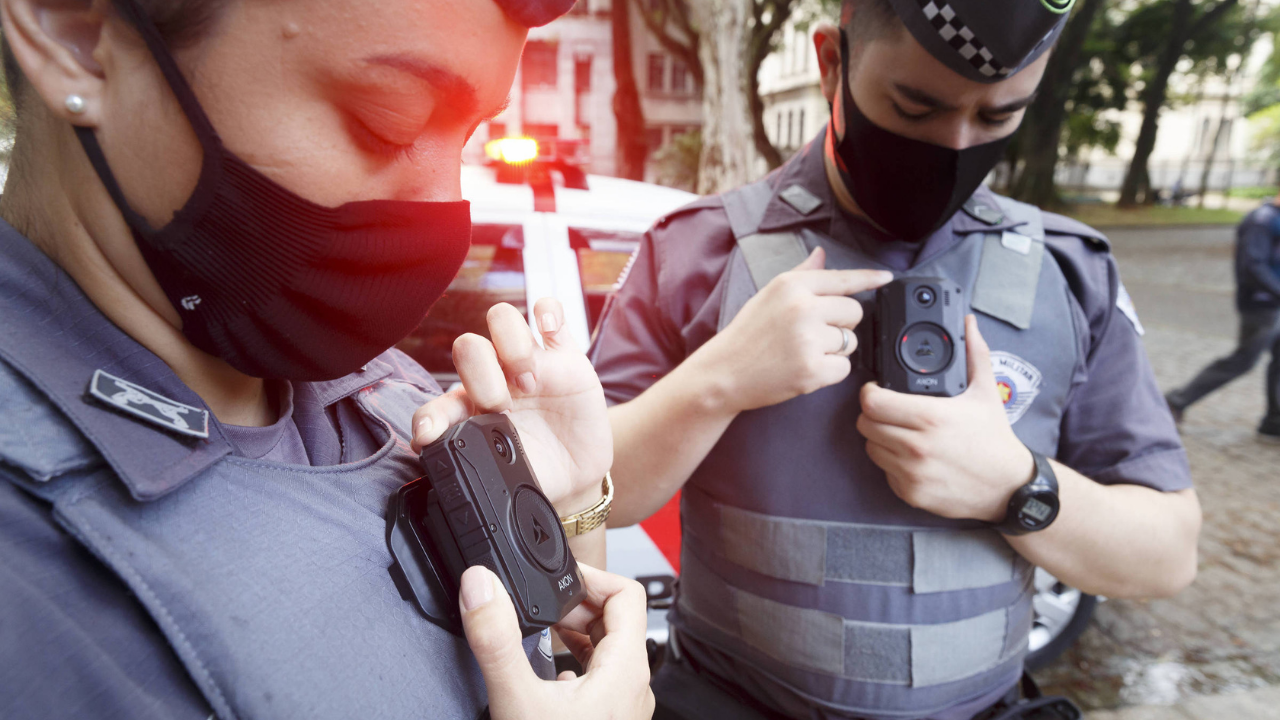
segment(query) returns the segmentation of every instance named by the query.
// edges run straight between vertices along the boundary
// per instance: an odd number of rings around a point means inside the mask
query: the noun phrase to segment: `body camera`
[[[947,397],[958,395],[968,386],[964,326],[965,303],[962,288],[954,282],[938,277],[913,277],[897,279],[877,290],[875,314],[874,373],[881,386],[898,392]]]
[[[458,634],[462,632],[458,604],[459,579],[467,567],[481,564],[495,573],[513,600],[523,634],[527,637],[559,621],[585,598],[578,566],[570,551],[558,514],[539,488],[513,425],[504,414],[477,416],[450,428],[441,438],[424,449],[419,457],[426,476],[403,486],[394,498],[388,540],[402,575],[420,608],[430,619]]]

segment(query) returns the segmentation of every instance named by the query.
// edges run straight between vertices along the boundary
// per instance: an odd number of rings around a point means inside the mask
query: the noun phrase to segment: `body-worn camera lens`
[[[495,432],[492,438],[494,448],[499,458],[507,461],[511,460],[513,453],[508,440],[501,434]]]
[[[933,289],[928,287],[921,287],[916,290],[914,296],[917,303],[924,307],[930,307],[936,302],[936,295]]]

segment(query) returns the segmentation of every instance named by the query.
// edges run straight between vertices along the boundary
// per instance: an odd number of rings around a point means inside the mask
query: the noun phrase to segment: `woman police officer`
[[[579,717],[647,717],[652,708],[644,646],[644,595],[635,583],[584,567],[588,600],[559,626],[589,672],[549,683],[550,657],[536,641],[522,644],[513,609],[492,572],[474,567],[462,578],[461,601],[468,644],[423,619],[395,588],[384,536],[387,497],[415,474],[415,450],[470,413],[507,411],[519,428],[544,490],[563,516],[596,504],[613,453],[599,381],[562,327],[562,309],[545,299],[535,309],[546,347],[538,347],[518,311],[503,304],[488,314],[492,340],[460,337],[453,348],[464,389],[444,396],[423,369],[389,347],[416,324],[462,264],[471,231],[468,208],[460,199],[460,149],[481,120],[501,109],[528,29],[567,10],[564,0],[274,0],[1,0],[7,73],[18,110],[17,137],[0,211],[0,539],[0,715],[7,717],[441,717],[535,718],[572,708]],[[599,560],[604,540],[598,531],[573,540],[579,558]]]

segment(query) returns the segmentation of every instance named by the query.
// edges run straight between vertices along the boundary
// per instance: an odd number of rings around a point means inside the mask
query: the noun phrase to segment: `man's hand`
[[[797,267],[774,278],[744,305],[732,322],[690,357],[716,379],[728,411],[737,412],[773,405],[844,380],[852,370],[848,355],[857,348],[853,332],[863,317],[862,305],[850,295],[880,287],[892,280],[892,272],[868,270],[824,270],[825,252],[818,247]]]
[[[470,567],[462,576],[459,599],[467,638],[486,681],[492,720],[541,720],[560,716],[584,720],[638,720],[651,718],[656,703],[648,685],[650,677],[645,643],[647,618],[645,594],[639,583],[580,564],[587,598],[555,627],[558,633],[586,671],[581,677],[567,671],[555,681],[541,681],[534,673],[523,648],[514,606],[496,576],[481,566]]]
[[[602,387],[589,361],[564,327],[562,306],[551,298],[538,300],[533,310],[546,347],[540,347],[521,313],[506,302],[490,308],[487,319],[492,342],[476,334],[464,334],[453,343],[453,359],[463,385],[420,407],[413,418],[415,452],[440,437],[449,427],[477,414],[506,413],[514,423],[542,489],[562,516],[588,508],[601,497],[601,483],[613,460],[613,443]]]
[[[968,518],[997,522],[1005,517],[1008,500],[1016,489],[1033,479],[1035,463],[1030,452],[1015,435],[1007,419],[991,365],[989,349],[981,335],[973,315],[966,317],[967,355],[970,387],[961,395],[951,398],[936,398],[897,393],[868,382],[861,391],[862,414],[856,425],[867,441],[868,457],[886,472],[892,490],[908,504],[947,518]]]

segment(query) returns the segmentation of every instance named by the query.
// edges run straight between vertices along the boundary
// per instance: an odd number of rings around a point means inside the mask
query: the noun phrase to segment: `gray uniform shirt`
[[[0,462],[0,718],[209,718],[213,712],[154,621],[122,581],[60,526],[46,503],[25,493],[4,477],[31,471]],[[110,453],[121,470],[119,478],[137,496],[155,496],[171,490],[228,453],[316,467],[368,459],[380,448],[350,394],[390,376],[435,393],[440,390],[424,369],[394,349],[368,364],[366,369],[335,381],[280,385],[282,418],[271,427],[247,428],[222,425],[210,415],[210,436],[228,441],[192,443],[147,423],[109,412],[92,413],[93,423],[84,433],[96,452]],[[149,390],[201,409],[205,404],[160,360],[114,326],[61,270],[9,225],[0,220],[0,346],[8,357],[24,357],[27,374],[46,388],[63,388],[48,396],[51,404],[70,407],[89,402],[84,392],[96,370],[144,378]],[[0,444],[31,457],[31,466],[48,465],[69,452],[54,439],[33,434],[17,416],[0,417]]]
[[[1077,341],[1084,363],[1074,372],[1061,424],[1058,459],[1099,482],[1137,484],[1168,492],[1192,486],[1186,457],[1143,350],[1135,320],[1117,307],[1126,302],[1105,239],[1092,229],[1060,216],[1045,214],[1046,242],[1071,286],[1071,301],[1087,323],[1080,323]],[[709,196],[661,219],[646,235],[621,287],[605,313],[591,355],[611,403],[630,401],[667,373],[714,336],[721,313],[724,274],[735,242],[721,199]],[[837,210],[822,162],[823,135],[819,137],[770,178],[775,191],[758,232],[792,231],[808,228],[855,247],[885,266],[904,271],[928,261],[953,247],[965,234],[998,232],[1015,226],[1011,219],[961,211],[921,243],[907,243],[888,237],[862,221]],[[747,676],[734,659],[692,642],[682,643],[703,669],[732,684]],[[934,716],[940,720],[966,719],[1002,695],[1006,686]],[[821,204],[789,203],[778,191],[796,185],[806,188]],[[980,206],[998,208],[991,193],[983,187],[974,195]],[[826,468],[830,476],[847,476],[846,468]]]

